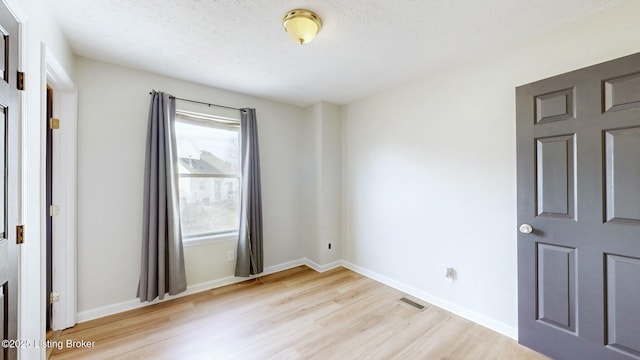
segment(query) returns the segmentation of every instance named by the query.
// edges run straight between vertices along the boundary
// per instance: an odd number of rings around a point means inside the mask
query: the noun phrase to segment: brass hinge
[[[18,71],[17,72],[17,89],[20,90],[25,90],[25,76],[24,72]]]
[[[59,293],[55,292],[51,292],[49,297],[49,301],[51,305],[52,304],[59,301],[60,300],[60,296]]]
[[[49,210],[49,216],[58,216],[60,212],[60,207],[57,205],[51,204]]]
[[[50,129],[59,129],[60,121],[59,119],[55,118],[51,118],[50,117],[49,122]]]
[[[23,244],[24,242],[24,225],[19,225],[17,226],[16,227],[16,243],[19,244]]]

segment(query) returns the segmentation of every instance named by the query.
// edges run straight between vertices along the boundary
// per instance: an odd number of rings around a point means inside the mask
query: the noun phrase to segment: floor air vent
[[[415,302],[405,297],[403,297],[399,300],[410,305],[420,310],[422,310],[426,307],[425,306]]]

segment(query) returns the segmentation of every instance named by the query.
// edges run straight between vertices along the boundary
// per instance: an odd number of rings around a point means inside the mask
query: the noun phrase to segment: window
[[[238,121],[201,114],[177,110],[175,128],[178,151],[179,185],[180,206],[183,236],[189,238],[237,232],[239,224],[240,166],[240,129]]]

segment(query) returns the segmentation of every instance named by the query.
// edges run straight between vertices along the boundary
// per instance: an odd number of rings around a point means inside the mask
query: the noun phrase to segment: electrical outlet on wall
[[[229,250],[227,254],[227,260],[229,261],[233,261],[235,258],[235,254],[233,250]]]
[[[451,280],[449,281],[453,282],[456,280],[457,276],[457,272],[454,268],[450,267],[447,267],[445,271],[445,278]]]

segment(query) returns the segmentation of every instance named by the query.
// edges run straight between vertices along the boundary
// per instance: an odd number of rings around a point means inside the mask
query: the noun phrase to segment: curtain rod
[[[198,101],[188,99],[180,98],[170,95],[168,96],[171,98],[175,98],[173,99],[180,100],[195,103],[206,105],[210,107],[213,106],[217,107],[224,108],[241,111],[245,111],[245,110],[233,107],[216,104],[209,103]],[[153,92],[153,91],[149,93],[150,94],[154,93]]]

